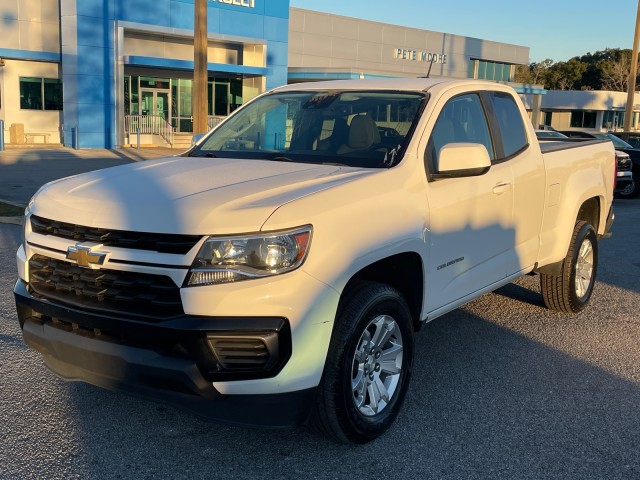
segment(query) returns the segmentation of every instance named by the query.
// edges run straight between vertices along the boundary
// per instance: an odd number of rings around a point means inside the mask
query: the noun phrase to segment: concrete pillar
[[[542,95],[538,93],[534,93],[532,96],[532,118],[531,116],[533,126],[537,129],[540,125],[541,109],[541,103]]]

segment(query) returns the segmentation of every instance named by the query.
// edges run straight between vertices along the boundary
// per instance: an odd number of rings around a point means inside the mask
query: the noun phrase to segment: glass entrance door
[[[140,101],[141,107],[139,112],[143,115],[152,115],[161,117],[170,123],[171,121],[170,114],[171,110],[170,105],[170,90],[146,89],[140,89]]]

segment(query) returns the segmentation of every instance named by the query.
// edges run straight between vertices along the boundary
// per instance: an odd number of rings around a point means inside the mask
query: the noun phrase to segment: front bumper
[[[25,342],[42,354],[47,366],[55,373],[68,380],[79,380],[112,390],[122,390],[141,396],[154,398],[200,415],[225,423],[277,427],[301,423],[306,417],[315,392],[314,387],[283,393],[255,395],[225,395],[215,388],[214,379],[233,380],[233,372],[212,372],[212,364],[206,361],[214,358],[206,348],[206,337],[211,334],[236,335],[263,330],[270,330],[278,334],[279,359],[265,376],[275,376],[290,357],[290,334],[287,320],[280,318],[226,318],[186,316],[156,323],[143,322],[82,311],[31,296],[24,281],[18,279],[14,291],[17,310]]]
[[[632,171],[618,171],[615,185],[614,194],[618,193],[626,188],[631,184],[633,180]]]

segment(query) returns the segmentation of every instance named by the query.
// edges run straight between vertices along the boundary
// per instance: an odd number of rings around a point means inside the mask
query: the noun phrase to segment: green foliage
[[[630,69],[632,53],[630,49],[607,49],[592,53],[588,52],[584,55],[572,58],[565,62],[555,62],[551,59],[547,59],[541,62],[533,62],[527,66],[523,65],[516,68],[515,82],[543,85],[546,89],[563,90],[599,90],[626,91]]]

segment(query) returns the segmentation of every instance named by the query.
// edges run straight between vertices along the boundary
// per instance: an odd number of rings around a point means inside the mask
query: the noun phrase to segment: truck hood
[[[111,229],[160,233],[203,234],[223,234],[259,231],[266,220],[281,205],[302,197],[376,172],[376,170],[333,166],[253,160],[185,157],[171,157],[164,159],[131,164],[87,173],[52,182],[44,186],[31,204],[32,213],[47,218],[74,224]],[[303,224],[305,219],[292,219],[292,227]]]

